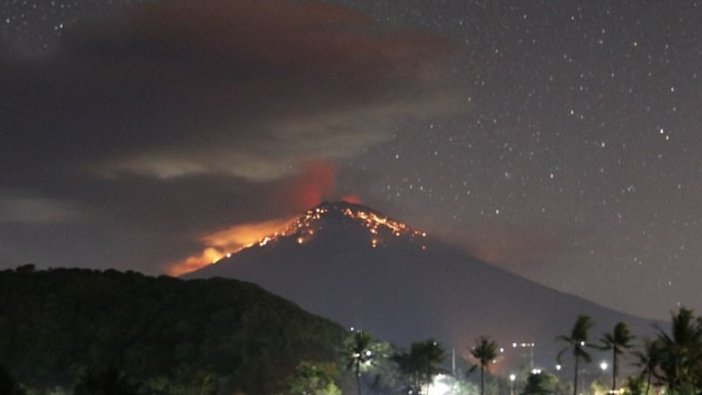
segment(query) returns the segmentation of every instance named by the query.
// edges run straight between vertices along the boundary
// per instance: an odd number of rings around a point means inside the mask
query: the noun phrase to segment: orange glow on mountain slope
[[[208,235],[202,239],[207,245],[231,252],[235,252],[245,247],[250,246],[261,241],[266,236],[275,235],[281,233],[291,225],[298,217],[295,217],[282,220],[273,220],[256,223],[238,225],[225,230]]]
[[[203,244],[203,251],[199,254],[190,256],[179,262],[169,265],[167,271],[169,275],[178,276],[193,271],[214,263],[244,248],[257,244],[264,245],[275,239],[289,228],[298,217],[293,218],[269,220],[262,222],[237,225],[227,229],[204,235],[200,240]],[[335,184],[336,169],[333,163],[323,160],[309,162],[300,169],[300,173],[281,183],[276,192],[289,211],[300,211],[316,205],[333,193]]]
[[[200,254],[191,256],[180,262],[175,263],[169,266],[167,270],[168,274],[174,276],[179,276],[199,269],[207,265],[217,261],[223,258],[226,254],[215,248],[207,248]]]
[[[362,200],[358,195],[352,194],[348,194],[350,195],[346,195],[341,198],[341,201],[353,204],[363,204]]]
[[[424,232],[410,228],[408,225],[385,217],[382,217],[372,212],[367,212],[359,210],[352,210],[347,208],[343,212],[344,215],[357,221],[364,225],[372,235],[377,235],[380,229],[387,229],[394,235],[398,237],[404,234],[413,237],[424,238],[428,235]],[[373,239],[372,243],[374,248],[378,244],[378,240]]]
[[[228,229],[207,235],[201,238],[201,240],[205,246],[202,253],[188,257],[182,261],[169,266],[168,270],[168,274],[175,276],[179,276],[183,274],[197,270],[205,266],[212,264],[245,248],[252,246],[257,243],[264,245],[272,238],[284,232],[297,218],[289,218],[291,219],[265,221],[258,223],[252,223],[234,226]]]
[[[393,238],[403,236],[408,237],[412,241],[419,242],[419,248],[423,251],[427,249],[424,239],[428,236],[425,232],[414,229],[403,223],[380,215],[372,211],[366,211],[358,207],[332,204],[319,206],[309,210],[301,216],[284,220],[273,220],[257,223],[252,223],[236,226],[204,236],[201,240],[205,246],[203,252],[189,257],[169,267],[168,273],[177,276],[193,271],[214,263],[245,248],[256,246],[262,247],[274,244],[285,236],[292,236],[298,245],[302,245],[313,239],[322,228],[318,224],[323,217],[334,211],[354,221],[367,230],[371,247],[376,248],[383,246],[389,237]]]

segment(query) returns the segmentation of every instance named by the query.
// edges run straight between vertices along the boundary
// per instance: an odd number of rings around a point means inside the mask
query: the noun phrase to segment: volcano
[[[184,278],[226,277],[249,281],[292,301],[309,311],[351,327],[362,328],[375,336],[402,346],[431,337],[438,339],[447,347],[463,354],[476,337],[485,334],[495,338],[506,353],[518,358],[529,354],[542,367],[555,365],[555,354],[563,347],[555,342],[557,335],[568,334],[578,314],[588,314],[597,323],[591,334],[595,340],[619,321],[626,321],[636,334],[650,333],[653,322],[612,310],[581,298],[551,289],[488,264],[403,223],[365,206],[343,202],[326,202],[309,210],[285,231],[265,238],[259,242],[201,270],[188,274]]]

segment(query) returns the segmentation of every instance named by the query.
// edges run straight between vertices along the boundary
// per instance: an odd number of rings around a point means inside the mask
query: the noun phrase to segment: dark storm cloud
[[[388,139],[391,122],[417,113],[430,114],[446,111],[453,99],[436,81],[436,58],[446,56],[448,43],[432,36],[413,33],[384,32],[364,17],[340,7],[280,2],[206,2],[166,2],[126,9],[119,17],[69,31],[55,54],[39,61],[6,63],[1,84],[11,98],[0,110],[13,132],[10,141],[14,163],[22,156],[67,161],[108,176],[128,172],[163,178],[204,173],[223,173],[256,180],[273,179],[290,174],[296,165],[312,157],[338,158],[353,155],[369,146]]]
[[[0,115],[3,133],[0,187],[0,225],[19,222],[41,224],[72,221],[87,212],[106,234],[120,229],[130,234],[129,249],[156,256],[174,244],[192,242],[197,234],[230,224],[272,218],[297,209],[284,201],[293,181],[304,180],[308,162],[321,163],[355,155],[390,137],[396,120],[447,113],[456,107],[455,97],[440,78],[452,45],[438,37],[417,32],[384,30],[366,17],[342,7],[309,3],[233,1],[173,2],[129,6],[113,17],[77,26],[65,32],[59,45],[43,57],[26,57],[5,49],[0,55]],[[136,258],[125,252],[116,261]],[[23,201],[13,196],[20,190]],[[15,232],[6,227],[1,234]],[[107,241],[100,248],[112,248]],[[90,245],[90,235],[82,243]]]

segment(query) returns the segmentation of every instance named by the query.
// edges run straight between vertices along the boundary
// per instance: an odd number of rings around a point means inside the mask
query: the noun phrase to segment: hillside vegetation
[[[163,393],[229,393],[267,394],[278,392],[285,386],[284,379],[294,372],[300,360],[333,361],[346,332],[335,323],[307,313],[293,304],[271,294],[252,284],[230,279],[182,280],[164,276],[155,278],[132,272],[61,269],[37,271],[30,265],[0,272],[0,361],[21,383],[30,388],[73,388],[79,379],[102,369],[116,369],[139,385],[163,389]]]

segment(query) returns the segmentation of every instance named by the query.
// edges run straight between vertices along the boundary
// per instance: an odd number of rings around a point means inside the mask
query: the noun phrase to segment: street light
[[[516,349],[517,348],[528,349],[529,355],[529,365],[530,369],[533,369],[534,365],[534,353],[535,343],[533,342],[524,342],[516,343],[518,342],[513,342],[512,344],[512,348]]]
[[[509,375],[510,385],[510,395],[514,395],[514,382],[516,379],[516,375],[513,373]]]
[[[600,364],[600,367],[603,372],[605,372],[606,371],[608,367],[608,363],[606,361],[602,361]]]

